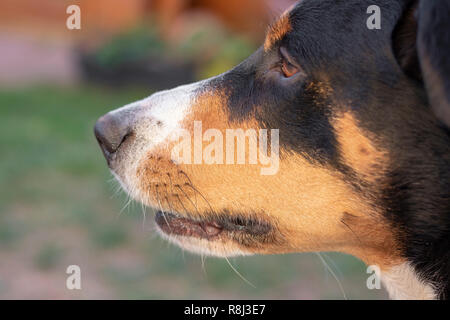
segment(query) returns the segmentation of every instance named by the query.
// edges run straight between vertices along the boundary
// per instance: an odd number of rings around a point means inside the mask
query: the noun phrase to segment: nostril
[[[107,114],[99,119],[96,123],[94,129],[94,133],[104,153],[107,158],[113,153],[117,151],[121,145],[131,133],[131,129],[126,118],[125,119],[115,115]]]

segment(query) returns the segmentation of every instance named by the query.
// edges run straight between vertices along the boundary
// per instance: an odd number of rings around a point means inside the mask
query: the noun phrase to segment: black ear
[[[393,46],[394,52],[400,66],[408,76],[423,84],[427,92],[430,106],[437,117],[450,128],[450,0],[409,0],[405,12],[395,28],[393,36]]]
[[[418,28],[417,49],[424,81],[431,107],[438,118],[450,128],[450,0],[421,0],[419,5],[418,14]]]
[[[396,27],[393,34],[393,45],[394,53],[400,66],[408,76],[422,83],[422,74],[419,61],[417,49],[417,35],[418,31],[417,18],[418,0],[414,1],[410,1]]]

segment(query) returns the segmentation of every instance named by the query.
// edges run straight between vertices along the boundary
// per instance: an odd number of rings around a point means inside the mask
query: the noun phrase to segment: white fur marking
[[[404,263],[393,267],[389,270],[381,273],[381,279],[387,290],[391,299],[400,300],[432,300],[436,299],[436,293],[432,286],[426,283],[422,280],[419,277],[412,266],[408,263]]]

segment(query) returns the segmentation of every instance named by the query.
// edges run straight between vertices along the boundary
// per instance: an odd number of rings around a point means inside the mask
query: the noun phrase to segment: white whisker
[[[256,286],[254,285],[248,280],[240,274],[230,262],[228,258],[226,256],[225,259],[226,260],[228,264],[237,275],[246,283],[254,288],[256,288]]]
[[[319,258],[324,265],[326,269],[333,277],[336,281],[345,300],[348,300],[343,287],[339,279],[322,256],[320,253],[316,252],[315,253]]]

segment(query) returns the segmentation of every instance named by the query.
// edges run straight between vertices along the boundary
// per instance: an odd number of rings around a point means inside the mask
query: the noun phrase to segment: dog
[[[445,299],[450,297],[450,128],[450,3],[445,0],[301,0],[269,26],[264,43],[253,55],[228,72],[206,80],[161,92],[108,113],[97,121],[94,131],[112,173],[131,197],[144,204],[158,209],[155,219],[159,234],[189,251],[223,257],[240,255],[330,251],[344,252],[380,268],[381,280],[393,299]],[[231,164],[218,161],[194,163],[174,160],[172,151],[180,142],[180,131],[193,134],[199,121],[203,129],[223,133],[230,129],[278,130],[278,170],[275,174],[261,175],[261,165],[246,163]],[[367,28],[368,6],[378,5],[381,20],[380,28]],[[276,152],[275,147],[258,145],[258,152]],[[195,154],[197,148],[188,142],[186,153]],[[244,149],[245,159],[250,158],[249,150]]]

